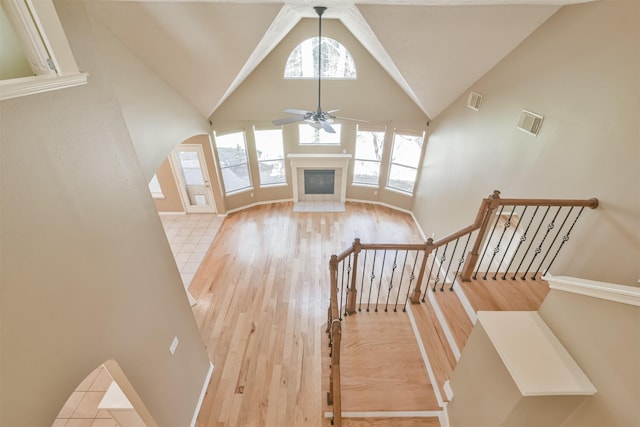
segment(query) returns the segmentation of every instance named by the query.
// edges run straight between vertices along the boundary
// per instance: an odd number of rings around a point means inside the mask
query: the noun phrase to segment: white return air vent
[[[518,129],[519,129],[532,135],[537,136],[540,130],[544,117],[535,113],[525,110],[523,110],[520,117],[519,121],[517,125]]]
[[[478,111],[482,101],[482,95],[479,94],[474,92],[470,92],[468,99],[467,106],[472,109],[476,111]]]

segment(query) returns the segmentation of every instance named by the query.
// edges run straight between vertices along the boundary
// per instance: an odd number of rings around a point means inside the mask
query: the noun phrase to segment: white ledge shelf
[[[636,306],[640,306],[640,288],[629,286],[569,277],[561,276],[542,277],[549,283],[550,289],[558,290],[596,298]]]

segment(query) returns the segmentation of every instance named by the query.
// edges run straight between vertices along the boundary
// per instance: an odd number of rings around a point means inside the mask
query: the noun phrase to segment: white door
[[[178,185],[181,198],[185,207],[186,212],[193,213],[215,213],[216,209],[206,164],[203,150],[200,145],[181,145],[173,150],[171,157],[171,162]]]

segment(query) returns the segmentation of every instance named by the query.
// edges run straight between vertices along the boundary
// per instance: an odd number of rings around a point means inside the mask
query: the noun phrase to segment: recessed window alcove
[[[288,158],[292,169],[292,175],[294,210],[302,211],[309,210],[315,210],[312,205],[321,206],[320,210],[332,210],[343,211],[346,197],[347,171],[352,154],[289,154]]]

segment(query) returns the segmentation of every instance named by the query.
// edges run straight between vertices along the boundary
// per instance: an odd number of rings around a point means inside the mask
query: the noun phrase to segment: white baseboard
[[[183,211],[176,212],[160,211],[157,213],[160,215],[186,215],[187,213]]]
[[[294,200],[292,199],[281,199],[279,200],[271,200],[267,201],[257,202],[247,205],[226,211],[226,213],[222,215],[224,215],[225,216],[229,214],[237,212],[257,206],[267,204],[272,204],[288,202],[292,202]]]
[[[454,395],[450,385],[450,381],[448,380],[446,381],[445,381],[443,385],[443,389],[447,397],[447,400],[451,401],[452,400]]]
[[[196,422],[208,387],[214,368],[213,362],[210,362],[210,366],[206,375],[201,391],[191,422],[190,427],[195,427]]]

